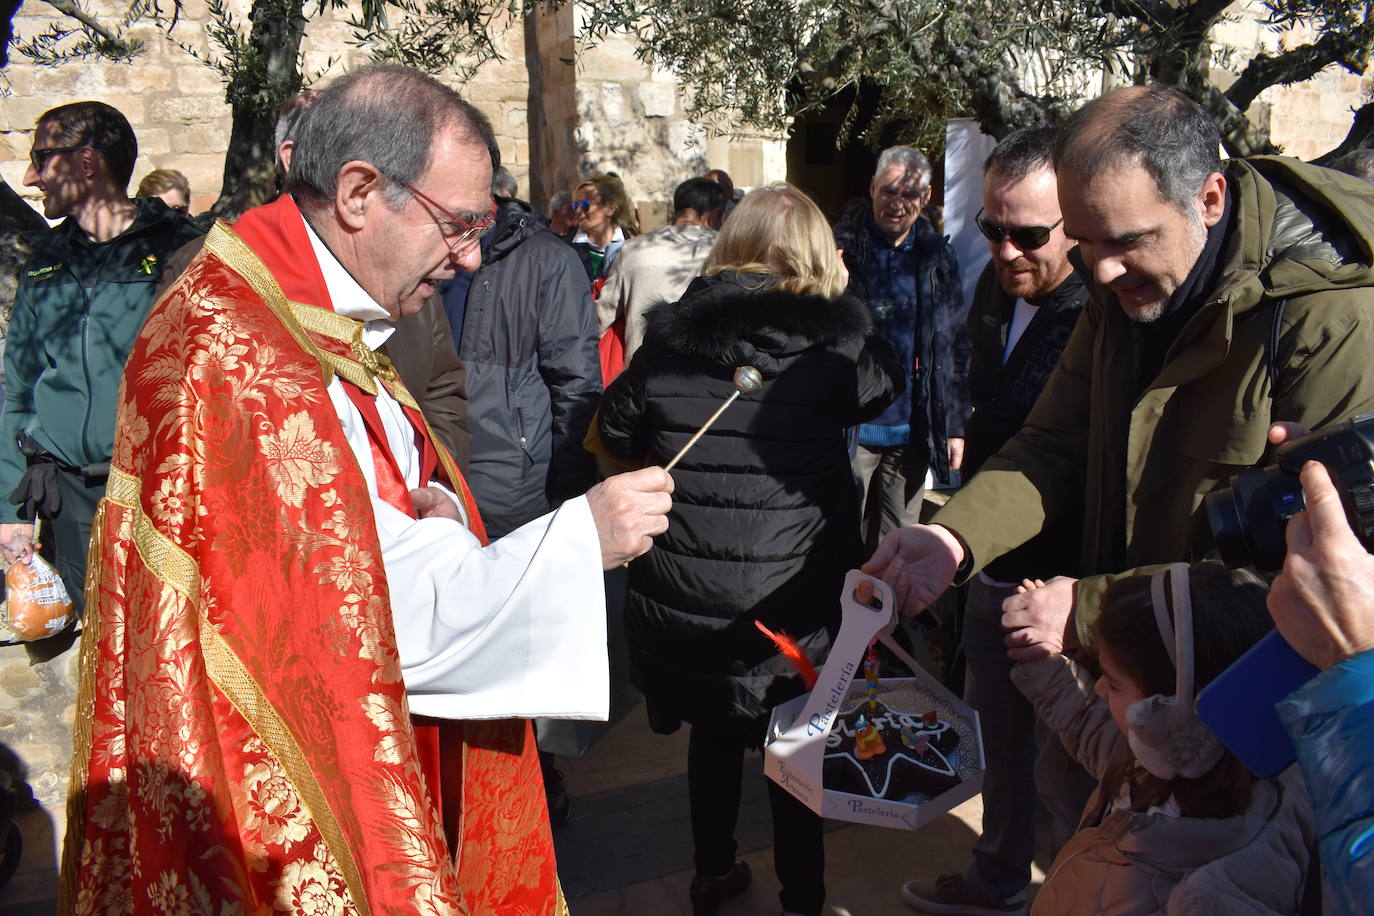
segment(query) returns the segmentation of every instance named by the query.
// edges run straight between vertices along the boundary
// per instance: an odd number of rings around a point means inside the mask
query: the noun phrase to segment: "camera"
[[[1244,471],[1231,478],[1230,485],[1207,494],[1204,501],[1208,520],[1222,562],[1229,568],[1252,566],[1261,572],[1276,572],[1282,568],[1286,552],[1285,529],[1290,518],[1306,506],[1298,476],[1302,467],[1309,459],[1325,464],[1341,497],[1351,527],[1366,549],[1374,549],[1374,412],[1285,443],[1275,452],[1276,463],[1268,467]]]

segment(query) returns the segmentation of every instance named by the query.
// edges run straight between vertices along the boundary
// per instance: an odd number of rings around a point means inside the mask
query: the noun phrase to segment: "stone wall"
[[[130,63],[74,62],[54,68],[39,67],[14,54],[4,72],[11,94],[0,108],[0,175],[17,191],[36,203],[41,195],[21,186],[34,123],[44,110],[67,102],[92,98],[112,104],[128,117],[140,144],[131,190],[149,170],[172,167],[186,174],[191,185],[193,211],[208,208],[219,195],[231,123],[224,85],[217,72],[196,60],[154,26],[144,24],[130,33],[144,40],[146,51]],[[495,42],[506,59],[487,62],[463,92],[491,119],[506,162],[523,188],[528,185],[529,135],[525,125],[528,100],[523,28],[517,24],[500,29]],[[329,79],[367,61],[367,52],[352,46],[347,12],[329,11],[310,20],[302,47],[306,83],[327,84]],[[205,55],[211,52],[205,33],[206,6],[204,0],[184,0],[182,14],[171,38]],[[13,22],[24,37],[40,33],[55,16],[50,6],[38,0],[25,0]],[[85,6],[95,16],[108,19],[128,7],[119,0],[92,0]],[[240,15],[248,9],[250,0],[229,0],[228,6]]]
[[[1252,122],[1267,130],[1271,141],[1286,154],[1304,159],[1312,159],[1329,151],[1344,139],[1351,125],[1354,110],[1374,95],[1374,69],[1359,77],[1336,65],[1330,65],[1307,82],[1287,87],[1270,87],[1260,94],[1249,112]],[[1279,32],[1262,25],[1263,6],[1254,0],[1244,0],[1231,7],[1232,18],[1218,26],[1212,33],[1215,42],[1235,50],[1229,55],[1220,52],[1211,72],[1213,80],[1224,89],[1230,85],[1249,59],[1260,53],[1272,53],[1309,42],[1314,37],[1311,29],[1297,28]]]

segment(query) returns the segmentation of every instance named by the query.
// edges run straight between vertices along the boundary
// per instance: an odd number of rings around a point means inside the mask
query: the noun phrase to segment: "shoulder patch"
[[[26,271],[26,274],[29,279],[38,280],[44,279],[62,269],[63,265],[60,263]]]

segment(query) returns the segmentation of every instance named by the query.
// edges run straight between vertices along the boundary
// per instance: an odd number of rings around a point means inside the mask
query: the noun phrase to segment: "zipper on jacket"
[[[87,455],[91,455],[91,445],[89,439],[89,430],[93,400],[92,394],[93,384],[90,363],[90,332],[91,294],[82,284],[78,276],[77,283],[83,294],[83,309],[81,321],[82,337],[82,362],[85,385],[86,402],[81,432],[82,449]]]
[[[522,454],[521,479],[525,477],[528,471],[533,465],[533,459],[530,453],[526,425],[526,412],[524,408],[516,407],[517,432],[519,444]]]

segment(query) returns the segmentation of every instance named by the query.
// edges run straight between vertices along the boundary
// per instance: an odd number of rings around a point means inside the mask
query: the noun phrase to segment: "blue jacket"
[[[965,327],[968,308],[963,296],[958,263],[947,238],[940,236],[926,218],[919,218],[902,244],[895,247],[879,234],[873,222],[870,199],[851,200],[833,231],[850,275],[849,292],[869,305],[876,327],[892,347],[905,371],[906,392],[875,420],[860,428],[859,443],[878,446],[910,443],[930,451],[930,465],[941,482],[950,482],[946,443],[951,438],[962,438],[969,409],[968,378],[970,347]]]
[[[1299,762],[1315,811],[1320,854],[1325,876],[1323,903],[1325,914],[1364,914],[1374,899],[1374,651],[1367,651],[1327,669],[1277,705],[1278,714],[1295,744]]]

